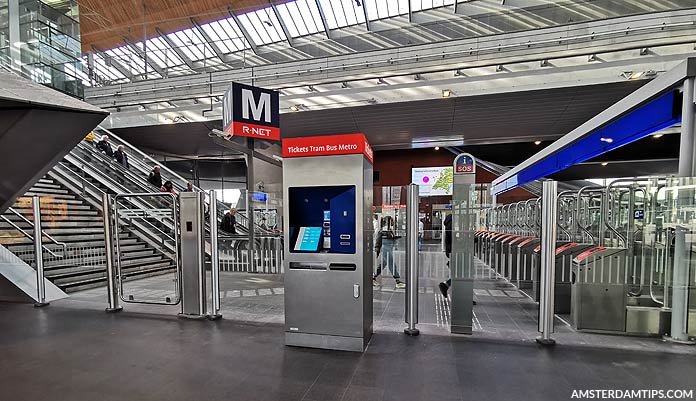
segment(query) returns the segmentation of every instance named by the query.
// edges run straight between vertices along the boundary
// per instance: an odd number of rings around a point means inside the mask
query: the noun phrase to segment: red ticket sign
[[[323,136],[296,138],[286,138],[282,140],[284,158],[318,156],[338,155],[349,154],[364,154],[371,163],[375,155],[364,134],[348,134],[346,135]]]

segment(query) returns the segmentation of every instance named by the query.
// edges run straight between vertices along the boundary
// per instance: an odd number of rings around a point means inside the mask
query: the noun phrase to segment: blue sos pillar
[[[451,332],[461,334],[472,334],[472,329],[473,288],[476,269],[474,261],[474,235],[476,228],[476,213],[477,215],[475,185],[476,171],[475,160],[470,154],[464,153],[457,156],[454,161],[453,170],[452,227],[452,245],[450,265],[452,283],[451,302]]]
[[[363,352],[371,337],[373,328],[372,293],[372,255],[373,153],[363,134],[283,139],[283,166],[285,250],[285,345]]]

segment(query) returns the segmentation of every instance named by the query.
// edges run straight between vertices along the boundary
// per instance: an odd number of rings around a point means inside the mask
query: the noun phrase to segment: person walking
[[[100,140],[97,144],[96,146],[97,150],[106,155],[110,158],[112,158],[114,153],[112,148],[109,142],[108,143],[109,139],[108,135],[103,135]]]
[[[447,265],[449,268],[451,260],[450,257],[452,250],[452,214],[448,214],[445,219],[443,223],[445,230],[445,254],[448,259]],[[449,297],[448,296],[448,292],[451,287],[452,280],[450,276],[446,281],[440,282],[438,286],[440,291],[445,298]],[[473,304],[474,305],[478,304],[474,299]]]
[[[119,145],[116,152],[114,152],[114,156],[113,156],[117,163],[121,164],[124,168],[129,169],[129,165],[128,156],[125,152],[125,146],[123,145]]]
[[[235,216],[237,212],[237,208],[231,208],[223,217],[220,227],[221,230],[229,234],[233,234],[233,235],[237,234],[236,229],[236,218]]]
[[[151,172],[148,177],[148,182],[159,189],[160,188],[162,187],[162,178],[160,172],[160,168],[156,166]]]
[[[397,265],[394,260],[394,249],[395,251],[397,237],[394,228],[394,220],[390,215],[381,220],[381,229],[379,239],[381,239],[381,262],[378,266],[376,272],[373,277],[373,285],[379,285],[377,279],[381,274],[383,268],[387,268],[392,271],[392,275],[396,282],[396,288],[401,289],[406,287],[405,283],[401,281]]]

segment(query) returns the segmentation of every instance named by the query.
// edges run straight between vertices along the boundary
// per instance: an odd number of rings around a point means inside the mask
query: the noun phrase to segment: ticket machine
[[[286,345],[362,352],[371,338],[373,325],[372,294],[372,227],[373,181],[372,150],[362,134],[283,139],[283,168],[285,245],[285,311]]]

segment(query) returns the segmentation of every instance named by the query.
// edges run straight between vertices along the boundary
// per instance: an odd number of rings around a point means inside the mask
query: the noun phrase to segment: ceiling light
[[[378,78],[377,83],[380,84],[387,84],[387,82],[382,78]]]
[[[437,151],[439,151],[440,147],[439,146],[435,146],[434,150]]]
[[[300,109],[298,105],[291,105],[290,107],[290,111],[295,112],[299,111]]]
[[[495,69],[496,72],[502,72],[504,69],[503,65],[497,65]]]
[[[662,138],[661,137],[665,134],[654,134],[652,137],[656,139]]]
[[[442,90],[442,96],[443,98],[447,98],[451,97],[452,93],[450,89],[446,89]]]
[[[608,164],[608,162],[603,162],[602,161],[601,166],[607,166]]]
[[[644,71],[641,71],[633,73],[628,77],[629,80],[633,80],[641,78],[645,73]]]
[[[308,92],[318,92],[318,91],[313,85],[309,85],[308,88]]]
[[[369,104],[375,104],[379,102],[374,98],[371,98],[366,100],[366,102]]]
[[[613,143],[613,139],[611,138],[600,138],[600,141],[608,143]]]
[[[549,60],[543,59],[545,60],[541,60],[540,65],[540,67],[548,67],[550,65],[548,61]]]
[[[344,81],[344,82],[341,83],[341,88],[346,89],[344,88],[349,88],[348,83]]]
[[[539,140],[535,141],[534,142],[535,145],[540,145],[542,142]]]
[[[588,62],[593,62],[598,60],[596,55],[593,54],[588,56]]]
[[[422,78],[423,77],[419,74],[415,74],[414,76],[414,80],[417,81],[421,80]]]
[[[457,69],[454,74],[455,77],[459,77],[462,76],[460,77],[467,76],[461,71],[463,70]]]

